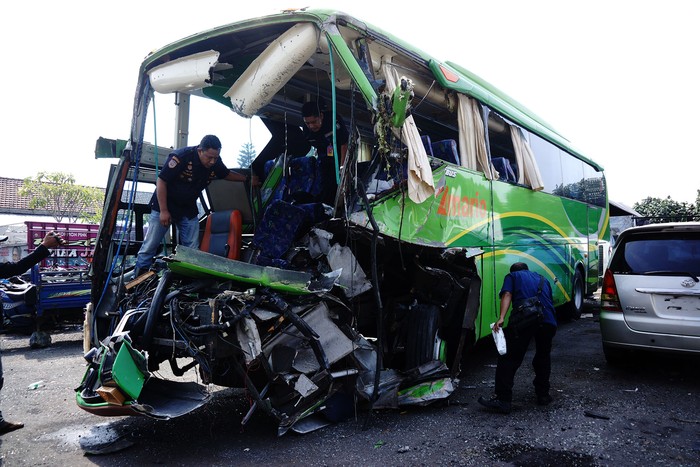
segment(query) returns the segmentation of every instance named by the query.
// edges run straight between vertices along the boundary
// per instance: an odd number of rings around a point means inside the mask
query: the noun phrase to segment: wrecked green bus
[[[364,21],[335,10],[297,10],[233,23],[184,38],[146,56],[139,71],[130,136],[124,140],[98,139],[96,155],[118,157],[111,171],[91,270],[93,285],[86,326],[86,373],[75,395],[79,407],[99,415],[145,415],[165,419],[186,413],[208,401],[213,386],[244,388],[252,402],[242,424],[258,409],[276,420],[280,434],[308,422],[338,420],[360,405],[373,408],[396,407],[447,398],[454,389],[463,353],[487,335],[498,314],[498,290],[511,263],[522,260],[551,281],[559,313],[574,318],[580,314],[584,298],[598,287],[598,243],[609,238],[606,184],[602,168],[575,150],[568,141],[526,108],[454,62],[438,60]],[[231,110],[231,117],[260,118],[272,134],[253,165],[260,184],[213,181],[201,195],[201,248],[178,247],[174,231],[150,271],[133,277],[134,257],[143,239],[148,203],[139,200],[139,192],[153,193],[156,176],[172,149],[143,141],[152,99],[161,93],[174,95],[177,108],[175,148],[188,145],[189,100],[206,99]],[[324,118],[332,119],[328,152],[317,151],[303,137],[302,107],[307,101],[326,101]],[[334,197],[321,199],[323,157],[333,160]],[[155,373],[165,364],[179,377],[196,371],[193,381],[168,380]],[[214,235],[226,246],[216,252],[208,248]],[[347,129],[346,138],[338,138],[341,120]]]

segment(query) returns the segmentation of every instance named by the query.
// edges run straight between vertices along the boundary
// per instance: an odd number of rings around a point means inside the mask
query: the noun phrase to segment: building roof
[[[11,214],[45,216],[52,216],[51,204],[47,209],[34,209],[30,208],[30,197],[26,196],[21,196],[19,192],[25,180],[12,178],[0,177],[0,214]]]
[[[631,216],[642,217],[642,215],[632,208],[620,202],[609,200],[610,212],[610,216]]]
[[[40,215],[44,214],[49,215],[50,213],[46,210],[30,209],[29,204],[30,200],[29,197],[19,195],[19,191],[23,184],[23,180],[19,179],[0,177],[0,213],[13,214],[35,214]]]
[[[0,177],[0,193],[3,193],[0,197],[0,210],[13,209],[22,209],[20,208],[28,209],[29,200],[25,197],[21,197],[19,194],[19,190],[24,180]]]
[[[36,209],[30,208],[30,198],[19,194],[20,189],[23,185],[24,180],[4,177],[0,177],[0,214],[32,216],[53,216],[51,209]],[[152,196],[152,192],[137,191],[135,195],[134,202],[140,204],[148,204]],[[125,191],[122,195],[122,202],[129,202],[129,194]],[[98,188],[104,192],[105,188]]]

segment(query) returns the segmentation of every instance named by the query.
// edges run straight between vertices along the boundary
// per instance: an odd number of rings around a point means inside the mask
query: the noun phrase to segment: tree
[[[691,221],[699,216],[698,205],[697,201],[695,205],[685,202],[676,202],[669,196],[665,199],[648,197],[640,202],[634,204],[634,209],[649,220],[650,223],[674,222],[684,222]],[[700,202],[700,189],[697,196]]]
[[[76,185],[73,175],[59,172],[51,173],[39,172],[34,178],[30,177],[25,179],[19,191],[20,196],[29,197],[29,208],[34,209],[44,209],[50,212],[57,222],[62,222],[65,217],[70,222],[76,222],[80,220],[91,223],[96,223],[100,221],[104,192],[99,188]]]
[[[253,144],[249,142],[244,144],[243,144],[238,157],[238,161],[239,167],[244,168],[249,168],[252,163],[256,157],[256,152]]]

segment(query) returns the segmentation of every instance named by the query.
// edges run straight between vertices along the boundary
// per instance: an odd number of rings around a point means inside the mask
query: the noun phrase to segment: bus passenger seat
[[[252,246],[257,250],[257,254],[253,259],[253,263],[264,266],[285,267],[287,262],[282,258],[301,234],[302,230],[309,221],[307,212],[300,207],[281,200],[275,200],[266,209],[262,219],[253,237]]]
[[[492,157],[491,161],[494,167],[499,173],[499,180],[513,183],[517,182],[516,176],[510,163],[509,159],[502,157]]]
[[[460,165],[459,155],[456,141],[452,139],[445,140],[439,141],[432,143],[432,150],[434,157],[436,157],[443,160],[456,165]]]
[[[315,197],[319,195],[321,191],[320,178],[320,168],[316,157],[299,157],[289,160],[289,177],[287,183],[287,190],[288,196],[284,197],[285,201],[289,197],[293,198],[295,193],[302,192]]]
[[[242,227],[242,216],[239,210],[226,210],[222,211],[211,212],[207,219],[204,234],[200,246],[200,250],[213,254],[235,260],[239,259],[241,247]]]
[[[302,157],[292,158],[288,160],[288,177],[282,176],[270,197],[270,201],[277,200],[282,200],[291,201],[298,197],[302,199],[312,199],[320,194],[321,190],[321,185],[320,164],[317,163],[316,157]]]
[[[270,196],[269,201],[281,199],[284,192],[286,188],[285,178],[282,176],[279,180],[276,185],[271,188],[267,187],[267,180],[274,168],[280,158],[278,158],[271,160],[265,162],[264,168],[265,178],[265,182],[263,186],[263,197],[265,200],[265,193],[270,193],[269,196]]]

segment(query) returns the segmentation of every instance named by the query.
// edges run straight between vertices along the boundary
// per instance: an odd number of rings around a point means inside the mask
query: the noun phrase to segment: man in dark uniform
[[[35,250],[25,257],[16,262],[0,262],[0,278],[3,279],[22,274],[29,269],[40,262],[51,254],[49,248],[54,248],[65,243],[64,240],[53,232],[49,232],[44,238],[41,243]],[[23,423],[5,421],[0,411],[0,435],[25,427]],[[2,389],[4,382],[2,364],[0,357],[0,389]],[[0,236],[0,242],[7,240],[7,236]]]
[[[494,411],[507,414],[511,412],[512,391],[515,373],[521,365],[530,342],[534,337],[536,349],[532,363],[535,373],[534,384],[538,405],[546,405],[553,401],[549,393],[550,387],[551,360],[550,356],[553,338],[556,332],[557,326],[551,286],[546,279],[542,281],[542,289],[539,288],[542,276],[529,270],[528,265],[520,261],[511,265],[510,273],[505,276],[500,295],[501,299],[499,320],[494,324],[493,330],[497,332],[502,326],[511,303],[519,303],[527,298],[538,296],[544,310],[542,323],[522,331],[512,332],[507,326],[504,331],[506,340],[506,354],[498,357],[495,381],[495,395],[490,399],[479,398],[478,402]]]
[[[321,202],[334,206],[337,188],[336,169],[333,146],[333,117],[326,112],[324,100],[320,97],[317,101],[309,101],[302,106],[302,117],[305,125],[303,131],[308,142],[316,148],[321,170]],[[345,159],[349,137],[349,133],[342,119],[336,116],[336,141],[340,152],[339,162],[341,167]]]
[[[173,222],[178,228],[180,244],[197,249],[199,229],[197,201],[203,189],[214,179],[223,179],[243,182],[247,178],[243,175],[230,171],[220,159],[221,143],[215,135],[206,135],[197,146],[186,147],[174,151],[170,154],[158,176],[155,191],[150,202],[151,212],[146,236],[137,257],[134,278],[150,267],[159,245]]]

